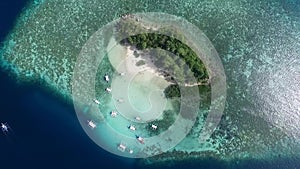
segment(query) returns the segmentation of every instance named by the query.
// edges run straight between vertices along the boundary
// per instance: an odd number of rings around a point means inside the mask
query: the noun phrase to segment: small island
[[[203,91],[203,87],[208,88],[205,90],[210,90],[209,79],[209,74],[203,62],[197,55],[185,42],[185,38],[181,32],[173,28],[167,27],[163,27],[159,28],[147,26],[142,23],[137,19],[132,16],[128,16],[120,20],[116,28],[118,33],[117,37],[126,37],[124,38],[117,39],[121,45],[125,47],[132,52],[136,58],[141,57],[147,61],[141,60],[136,63],[136,66],[140,66],[148,63],[154,66],[157,71],[171,84],[165,88],[164,92],[165,98],[172,100],[174,107],[176,107],[175,111],[167,110],[163,111],[162,119],[155,120],[153,123],[159,126],[159,130],[152,130],[150,126],[147,127],[150,135],[157,134],[168,129],[173,124],[180,109],[180,99],[181,95],[180,88],[187,87],[198,87],[199,93]],[[138,32],[144,32],[142,33],[136,33]]]
[[[159,68],[164,68],[169,70],[180,71],[180,70],[181,65],[182,67],[185,63],[194,74],[195,79],[196,78],[197,82],[206,82],[209,76],[206,69],[204,64],[192,49],[188,46],[179,40],[174,37],[168,36],[163,34],[151,33],[145,33],[141,34],[135,35],[122,40],[120,44],[127,45],[131,45],[135,46],[138,50],[142,50],[154,48],[159,48],[174,54],[174,55],[179,57],[177,58],[171,58],[171,56],[166,54],[162,52],[158,53],[155,53],[151,56],[157,56],[153,57],[155,66]],[[177,77],[179,80],[184,79],[184,77]],[[184,83],[190,83],[187,78]],[[181,76],[182,75],[186,75],[186,73],[182,72]],[[182,71],[187,71],[185,70],[181,70]]]

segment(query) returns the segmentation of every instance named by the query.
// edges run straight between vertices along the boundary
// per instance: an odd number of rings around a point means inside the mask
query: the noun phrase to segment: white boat
[[[136,136],[136,139],[142,144],[144,144],[144,138],[140,137],[141,136]]]
[[[118,149],[122,152],[124,152],[125,151],[127,147],[122,143],[120,143],[118,147]]]
[[[128,128],[129,129],[133,131],[137,130],[136,129],[134,125],[129,125]]]
[[[130,148],[129,153],[132,154],[133,152],[132,148],[131,150]]]
[[[118,113],[115,111],[113,111],[110,113],[111,117],[116,117]]]
[[[154,130],[156,130],[158,126],[157,126],[153,124],[152,123],[151,128]]]
[[[94,102],[99,105],[100,103],[100,101],[96,99],[93,99]]]
[[[119,103],[123,103],[125,101],[122,99],[118,99],[117,100]]]
[[[5,123],[1,123],[1,128],[4,133],[8,132],[9,126]]]
[[[113,90],[111,88],[107,88],[105,89],[107,92],[111,92]]]
[[[92,120],[88,120],[88,126],[92,129],[96,128],[96,125]]]
[[[140,121],[142,119],[138,116],[134,118],[136,119],[134,120]]]
[[[109,76],[107,75],[104,76],[105,80],[105,81],[109,82]]]

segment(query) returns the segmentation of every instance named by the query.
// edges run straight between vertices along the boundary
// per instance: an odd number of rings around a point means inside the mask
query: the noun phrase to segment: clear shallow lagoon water
[[[188,10],[176,10],[182,15],[186,16],[192,22],[200,26],[213,42],[221,57],[228,77],[228,91],[229,95],[226,113],[234,113],[236,118],[230,119],[241,124],[246,123],[253,115],[259,119],[252,122],[254,126],[261,124],[259,118],[268,121],[271,126],[277,126],[273,129],[276,133],[280,131],[289,134],[286,138],[298,136],[290,134],[297,134],[299,126],[296,122],[290,120],[297,120],[298,115],[289,120],[290,116],[282,122],[283,117],[278,116],[281,112],[293,112],[297,103],[297,92],[299,85],[298,77],[299,67],[299,1],[268,1],[248,3],[244,1],[220,2],[221,7],[213,6],[219,3],[202,2],[206,8],[199,10],[199,18],[207,18],[206,22],[197,19],[193,13],[183,12]],[[52,168],[56,166],[64,166],[76,168],[99,168],[106,165],[110,165],[114,168],[140,168],[133,160],[120,158],[105,152],[93,143],[85,134],[77,121],[73,107],[60,100],[45,90],[38,84],[21,87],[8,77],[6,72],[1,72],[1,120],[9,122],[14,130],[14,134],[11,138],[1,137],[1,165],[7,168],[18,168],[28,166],[39,166]],[[242,158],[227,162],[210,159],[198,159],[191,162],[179,162],[170,166],[175,168],[260,168],[265,169],[272,168],[300,168],[297,149],[292,149],[293,145],[288,145],[284,147],[280,144],[269,148],[270,152],[277,150],[282,152],[276,153],[276,158],[272,159],[267,157],[266,147],[265,136],[246,133],[254,141],[262,140],[256,144],[264,145],[256,149],[257,160],[251,158],[246,160]],[[13,1],[7,11],[12,11],[13,18],[22,6]],[[12,28],[12,24],[1,20],[1,24],[5,23],[3,34]],[[193,8],[198,3],[191,3],[184,6],[179,3],[182,8],[197,10]],[[255,133],[264,130],[269,133],[269,127],[262,126],[257,131],[253,129]],[[294,125],[287,128],[281,125],[287,122]],[[144,7],[134,7],[139,11],[144,9],[145,5],[140,5]],[[0,17],[9,18],[7,12]],[[148,10],[158,10],[150,6]],[[135,6],[131,4],[123,9]],[[280,138],[285,145],[285,138]],[[243,134],[243,130],[239,128],[239,132]],[[174,13],[176,12],[166,10],[166,12]],[[268,114],[276,116],[270,118]],[[279,122],[273,121],[277,117]],[[87,154],[84,158],[81,154]],[[164,6],[162,1],[160,7]],[[275,94],[282,91],[280,95]],[[219,16],[229,16],[224,18]],[[288,90],[284,87],[289,86]],[[221,8],[225,10],[216,10]]]

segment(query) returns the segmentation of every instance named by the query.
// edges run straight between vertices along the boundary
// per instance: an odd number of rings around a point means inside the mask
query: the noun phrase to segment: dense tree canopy
[[[179,86],[174,84],[175,85],[169,85],[164,91],[165,97],[168,98],[180,97],[181,96],[180,91],[180,90]]]
[[[203,83],[207,83],[209,78],[207,70],[204,64],[194,51],[190,48],[187,44],[183,43],[185,38],[177,29],[164,27],[160,28],[159,31],[150,31],[138,23],[132,20],[122,20],[118,25],[117,30],[118,28],[119,37],[126,37],[122,39],[118,39],[122,45],[126,45],[135,46],[139,50],[145,50],[149,52],[152,58],[151,59],[156,67],[163,71],[167,80],[175,81],[177,84],[171,85],[165,89],[164,93],[167,98],[171,98],[180,97],[180,90],[179,86],[185,86],[186,84],[194,86]],[[149,50],[151,49],[160,49],[158,50]]]
[[[172,58],[168,55],[156,54],[154,59],[157,67],[164,68],[174,71],[177,70],[178,74],[178,66],[186,64],[191,71],[192,71],[194,76],[198,82],[202,82],[208,80],[208,74],[206,69],[203,63],[194,51],[188,46],[177,39],[173,37],[161,34],[153,33],[141,33],[143,34],[134,35],[124,39],[120,42],[123,44],[134,45],[137,49],[142,50],[154,48],[159,48],[167,51],[172,53],[180,58]],[[186,71],[185,73],[180,75],[186,75]],[[190,80],[186,79],[185,81],[187,82]]]

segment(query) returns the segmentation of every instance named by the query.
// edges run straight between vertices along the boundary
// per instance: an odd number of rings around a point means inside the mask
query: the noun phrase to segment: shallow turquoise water
[[[86,3],[79,1],[71,3],[64,1],[46,1],[40,5],[33,5],[22,17],[5,44],[2,57],[3,69],[9,68],[12,73],[16,74],[18,79],[43,79],[52,87],[67,96],[70,94],[70,81],[74,60],[80,50],[81,46],[94,31],[120,14],[127,12],[157,11],[182,16],[205,32],[215,46],[222,60],[227,75],[228,91],[227,105],[224,118],[214,137],[215,139],[221,137],[215,145],[222,155],[227,157],[248,158],[277,158],[279,154],[283,156],[299,156],[299,106],[300,102],[299,97],[300,43],[299,2],[295,1],[236,1],[171,1],[157,1],[153,3],[149,1],[112,1],[102,2],[90,1]],[[227,139],[222,138],[225,134]]]

